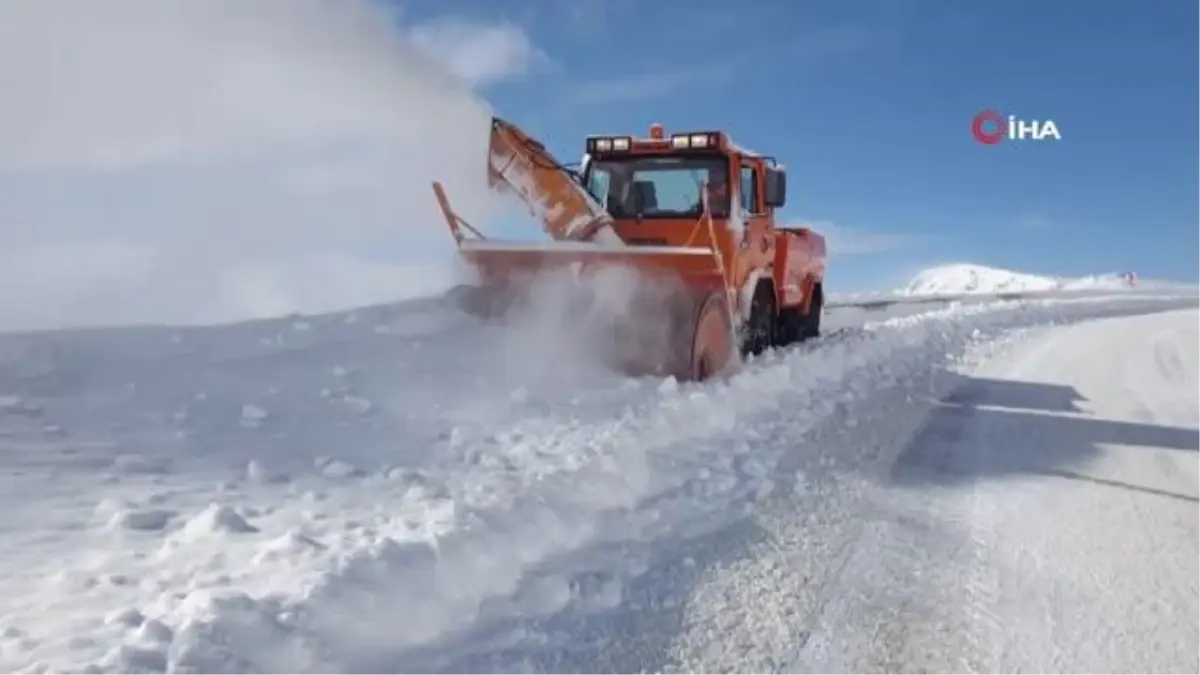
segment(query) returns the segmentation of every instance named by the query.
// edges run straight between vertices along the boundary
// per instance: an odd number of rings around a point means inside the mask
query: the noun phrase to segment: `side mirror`
[[[771,168],[767,168],[766,172],[765,189],[765,194],[766,206],[769,208],[780,208],[784,206],[786,202],[786,171],[782,169]]]

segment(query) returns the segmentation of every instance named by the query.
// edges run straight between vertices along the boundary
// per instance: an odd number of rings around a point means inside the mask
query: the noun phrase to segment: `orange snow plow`
[[[786,202],[786,171],[774,159],[740,148],[722,131],[701,131],[667,135],[660,125],[653,125],[647,138],[624,135],[587,138],[584,166],[578,173],[559,163],[544,146],[507,121],[493,117],[487,179],[493,189],[518,195],[550,238],[541,242],[496,241],[487,237],[456,214],[441,183],[434,182],[433,191],[462,258],[478,272],[478,285],[458,287],[452,294],[463,309],[477,315],[500,316],[526,295],[531,284],[557,270],[563,279],[589,278],[602,270],[620,268],[634,272],[639,284],[660,289],[644,295],[642,316],[666,321],[666,338],[658,348],[623,357],[615,366],[632,374],[672,375],[681,380],[702,380],[726,370],[741,356],[817,336],[820,327],[826,254],[824,237],[811,229],[777,227],[774,212]],[[618,333],[635,335],[639,326],[617,326]]]

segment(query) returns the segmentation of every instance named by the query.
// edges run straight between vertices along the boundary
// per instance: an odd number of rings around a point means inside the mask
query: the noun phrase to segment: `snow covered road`
[[[0,518],[0,669],[12,670],[285,671],[798,669],[1115,668],[1161,663],[1164,670],[1196,670],[1196,299],[1134,296],[1108,298],[982,303],[887,318],[854,317],[820,343],[766,356],[726,382],[684,386],[652,379],[629,380],[546,358],[564,342],[476,324],[422,301],[343,314],[195,329],[154,328],[0,337],[0,479],[8,505]],[[1053,329],[1026,345],[1032,327],[1104,316],[1135,316]],[[1086,652],[1083,637],[1104,641]]]
[[[1029,672],[1195,672],[1200,665],[1198,627],[1198,436],[1197,311],[1186,311],[1102,320],[1051,330],[967,372],[905,443],[887,476],[888,489],[870,495],[871,516],[838,578],[837,593],[823,612],[814,642],[791,667],[797,669]]]

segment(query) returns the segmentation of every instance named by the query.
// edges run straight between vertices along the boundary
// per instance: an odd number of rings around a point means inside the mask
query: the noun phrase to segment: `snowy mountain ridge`
[[[1046,276],[967,263],[955,263],[932,267],[921,271],[896,292],[902,295],[982,294],[1009,292],[1032,292],[1062,290],[1115,289],[1131,287],[1131,276],[1123,273],[1100,274],[1076,278]]]

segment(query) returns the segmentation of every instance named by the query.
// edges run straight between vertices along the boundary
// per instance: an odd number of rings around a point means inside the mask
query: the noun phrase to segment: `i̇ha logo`
[[[984,110],[973,117],[971,129],[974,137],[980,144],[995,145],[1005,140],[1021,141],[1026,140],[1061,140],[1061,135],[1054,120],[1027,120],[1019,119],[1014,115],[1004,115],[994,110]]]

